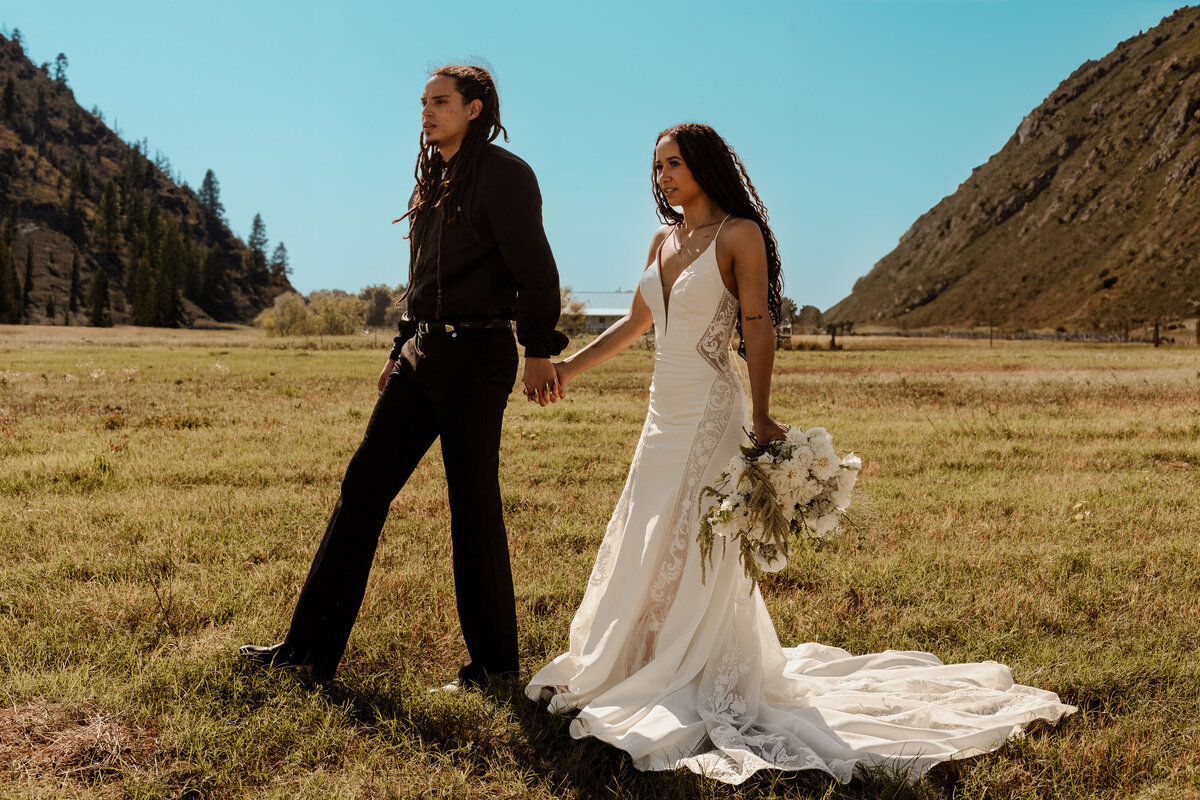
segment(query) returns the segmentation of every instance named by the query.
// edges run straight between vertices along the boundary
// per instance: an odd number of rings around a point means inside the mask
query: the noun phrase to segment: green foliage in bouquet
[[[781,556],[786,559],[790,535],[793,531],[793,524],[784,513],[778,492],[765,471],[756,461],[761,454],[769,452],[774,455],[785,442],[780,439],[760,446],[753,432],[747,432],[751,444],[740,449],[747,462],[735,485],[728,487],[731,493],[739,493],[744,497],[738,509],[719,507],[707,514],[701,513],[699,539],[702,573],[702,580],[706,580],[707,567],[713,565],[712,554],[715,537],[714,524],[733,524],[735,513],[743,517],[742,523],[762,529],[761,540],[754,540],[747,536],[739,536],[739,559],[754,584],[767,573],[759,566],[759,558],[770,564]],[[705,486],[700,495],[701,505],[706,497],[713,497],[721,504],[729,495]],[[727,485],[731,479],[729,473],[723,473],[720,485]],[[727,547],[727,537],[722,537],[723,556]]]
[[[785,438],[762,444],[748,431],[749,445],[743,445],[713,486],[701,489],[698,542],[701,556],[702,580],[707,581],[707,569],[713,565],[714,540],[721,537],[724,557],[730,538],[738,541],[739,559],[753,587],[765,574],[782,569],[787,563],[792,534],[816,549],[822,548],[843,518],[862,460],[852,453],[840,459],[834,451],[830,435],[821,427],[805,430],[793,427]],[[710,498],[717,501],[704,508]]]

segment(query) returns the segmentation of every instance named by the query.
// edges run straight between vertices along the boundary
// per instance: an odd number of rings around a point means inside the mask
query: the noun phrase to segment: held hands
[[[557,377],[558,393],[560,398],[565,398],[566,394],[565,390],[574,373],[570,371],[568,365],[564,362],[554,362],[552,365],[556,372]]]
[[[396,365],[396,361],[389,359],[380,374],[378,379],[377,386],[379,393],[382,394],[387,382],[387,380],[394,370]]]
[[[555,367],[548,358],[534,358],[526,357],[523,376],[524,392],[529,401],[538,403],[542,407],[554,402],[565,395],[559,381]]]
[[[756,440],[760,444],[764,444],[771,441],[785,438],[789,427],[780,423],[778,423],[768,416],[764,416],[755,418],[753,425]]]

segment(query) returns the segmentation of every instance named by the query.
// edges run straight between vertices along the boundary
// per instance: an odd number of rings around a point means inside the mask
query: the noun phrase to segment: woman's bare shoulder
[[[751,219],[739,217],[732,217],[726,222],[721,235],[728,235],[732,242],[750,244],[762,241],[762,232],[757,222]]]
[[[646,269],[653,263],[662,244],[663,244],[673,228],[671,224],[662,224],[654,233],[651,240],[646,265]]]
[[[718,258],[731,258],[736,261],[752,257],[765,251],[765,241],[757,222],[751,219],[738,217],[728,219],[719,235]]]

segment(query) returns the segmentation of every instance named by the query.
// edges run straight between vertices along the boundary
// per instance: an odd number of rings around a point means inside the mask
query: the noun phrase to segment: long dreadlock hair
[[[669,136],[678,145],[682,159],[705,194],[728,214],[752,220],[759,226],[766,246],[768,277],[768,310],[774,326],[781,321],[783,283],[781,263],[775,238],[768,224],[767,211],[736,152],[712,127],[699,123],[682,123],[663,130],[655,139],[655,144]],[[682,213],[671,207],[658,184],[656,176],[652,166],[652,189],[657,205],[658,216],[664,224],[681,224],[684,218]],[[740,340],[737,353],[744,359],[746,355],[740,314],[735,322]]]
[[[474,193],[476,170],[479,158],[485,147],[502,133],[508,142],[507,131],[501,123],[498,95],[493,75],[483,66],[451,64],[435,69],[431,75],[452,77],[465,105],[479,99],[483,107],[475,119],[470,120],[462,142],[448,167],[436,146],[426,143],[422,134],[419,139],[420,148],[414,172],[416,187],[407,213],[395,222],[409,218],[410,264],[409,285],[410,289],[421,242],[426,238],[420,234],[435,209],[443,209],[438,231],[437,317],[441,318],[441,237],[446,224],[454,222],[462,208],[468,207]],[[469,218],[463,217],[469,229]]]

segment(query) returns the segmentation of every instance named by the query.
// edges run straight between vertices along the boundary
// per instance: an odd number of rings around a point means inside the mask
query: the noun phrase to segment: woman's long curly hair
[[[676,142],[683,160],[704,193],[725,212],[733,216],[752,220],[759,226],[766,246],[768,277],[768,310],[773,324],[778,325],[781,319],[783,283],[781,263],[775,238],[768,224],[767,211],[736,152],[712,127],[699,123],[682,123],[663,130],[655,139],[656,144],[667,136]],[[658,216],[663,223],[676,225],[683,222],[683,214],[671,207],[658,184],[656,173],[652,166],[652,189],[657,205]],[[746,354],[740,314],[736,324],[740,341],[737,352],[744,359]]]
[[[477,99],[482,103],[482,109],[475,119],[469,121],[466,134],[448,169],[437,147],[425,142],[423,132],[419,140],[420,149],[414,172],[416,187],[407,213],[396,222],[409,216],[410,264],[410,286],[421,243],[426,239],[422,232],[434,209],[443,208],[438,232],[437,317],[441,317],[441,292],[440,241],[445,225],[456,220],[461,209],[469,207],[475,188],[475,176],[479,158],[485,147],[502,133],[508,142],[508,134],[501,122],[498,95],[493,75],[483,66],[451,64],[435,69],[430,75],[452,77],[466,105]],[[469,219],[463,216],[469,228]]]

